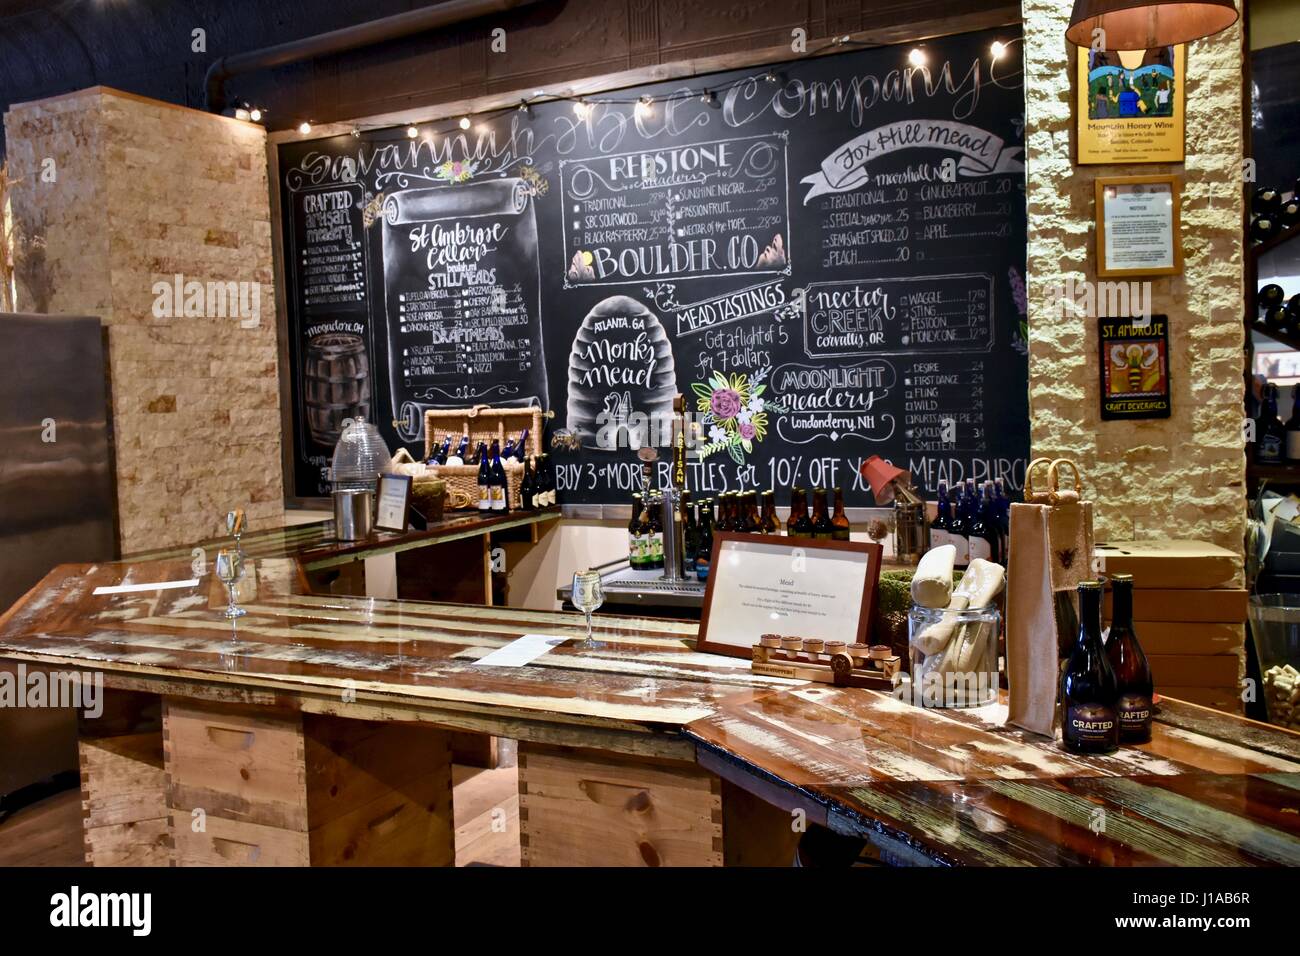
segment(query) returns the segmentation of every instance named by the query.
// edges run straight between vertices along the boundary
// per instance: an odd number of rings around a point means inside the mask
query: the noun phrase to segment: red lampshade
[[[1092,47],[1095,29],[1104,31],[1104,49],[1108,51],[1129,50],[1144,50],[1192,41],[1213,35],[1233,25],[1239,16],[1234,0],[1076,0],[1065,37],[1080,47]]]
[[[887,462],[877,455],[866,459],[860,467],[861,476],[870,484],[877,504],[882,505],[888,503],[894,499],[895,489],[892,483],[901,478],[905,479],[910,476],[906,470],[898,468]]]

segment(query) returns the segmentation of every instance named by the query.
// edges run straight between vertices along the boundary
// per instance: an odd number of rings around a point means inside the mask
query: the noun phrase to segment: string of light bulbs
[[[659,96],[648,94],[619,96],[617,92],[596,95],[551,93],[541,88],[515,104],[464,114],[454,120],[454,125],[436,128],[452,119],[448,118],[417,123],[354,124],[350,131],[354,138],[373,131],[404,129],[404,135],[411,139],[418,139],[422,129],[433,134],[448,133],[457,128],[466,132],[474,126],[476,120],[481,123],[516,112],[530,113],[534,104],[546,102],[572,102],[575,115],[585,119],[598,106],[631,106],[639,119],[650,115],[657,103],[669,103],[697,99],[709,107],[716,103],[719,97],[738,87],[756,81],[755,73],[716,86],[710,86],[700,90],[676,90]],[[806,51],[799,59],[807,59],[837,48],[880,49],[888,45],[867,43],[844,35],[832,38],[816,48]],[[912,69],[924,69],[929,60],[924,43],[909,48],[906,59]],[[989,49],[991,59],[997,61],[1006,53],[1007,43],[993,40]],[[758,79],[774,86],[782,80],[779,73],[767,68]],[[311,120],[302,120],[296,130],[303,136],[311,134],[313,126]],[[250,117],[256,123],[261,117],[252,117],[250,109]]]

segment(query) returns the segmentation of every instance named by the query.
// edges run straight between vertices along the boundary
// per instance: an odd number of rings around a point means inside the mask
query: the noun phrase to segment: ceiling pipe
[[[211,64],[205,76],[205,109],[218,114],[226,108],[225,81],[234,76],[359,48],[478,18],[489,14],[500,13],[535,4],[540,0],[449,0],[431,6],[256,50],[220,57]]]

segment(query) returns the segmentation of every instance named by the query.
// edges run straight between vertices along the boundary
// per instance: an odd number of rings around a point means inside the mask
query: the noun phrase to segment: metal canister
[[[343,489],[333,491],[335,537],[341,541],[352,541],[361,540],[369,536],[373,528],[374,492],[369,490]]]

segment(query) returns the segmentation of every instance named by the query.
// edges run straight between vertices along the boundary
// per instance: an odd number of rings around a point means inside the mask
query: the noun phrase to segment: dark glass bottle
[[[834,496],[834,512],[831,519],[833,530],[831,539],[839,541],[849,541],[851,537],[851,525],[847,516],[844,505],[842,487],[835,487],[833,492]]]
[[[744,533],[757,534],[762,534],[762,518],[759,509],[757,491],[748,491],[742,494],[743,510],[742,524]]]
[[[700,503],[700,518],[698,542],[695,558],[695,571],[697,579],[702,582],[707,582],[711,565],[711,560],[713,548],[713,501],[709,499]]]
[[[1062,673],[1060,684],[1060,697],[1062,712],[1062,746],[1070,752],[1082,754],[1104,754],[1113,752],[1118,746],[1117,694],[1115,677],[1102,642],[1100,625],[1102,589],[1101,581],[1083,581],[1078,585],[1079,609],[1079,628],[1078,637]]]
[[[691,502],[692,494],[687,488],[680,491],[679,508],[681,519],[682,547],[682,566],[684,575],[689,577],[693,573],[695,552],[698,545],[698,527],[695,515],[695,509]]]
[[[491,468],[491,510],[495,512],[503,512],[509,510],[509,489],[507,476],[499,454],[494,456]]]
[[[780,524],[777,517],[775,498],[775,491],[767,490],[762,493],[762,533],[766,535],[778,535],[780,531]]]
[[[1256,242],[1268,241],[1280,232],[1277,221],[1270,215],[1256,215],[1251,221],[1249,227],[1249,237]]]
[[[529,433],[529,428],[524,428],[520,435],[514,451],[516,459],[522,462],[527,454],[527,441]]]
[[[972,560],[977,557],[998,563],[1003,562],[991,483],[986,482],[975,506],[975,515],[969,530],[970,556]]]
[[[789,512],[786,522],[786,534],[793,537],[795,531],[795,526],[805,500],[805,490],[801,487],[795,486],[791,488]]]
[[[1256,298],[1256,304],[1261,310],[1283,305],[1286,297],[1282,286],[1275,283],[1269,283],[1259,289]]]
[[[1278,217],[1282,229],[1288,229],[1300,223],[1300,196],[1293,196],[1291,199],[1284,201],[1278,213]]]
[[[450,452],[450,448],[452,437],[449,433],[445,438],[441,446],[435,446],[431,454],[426,463],[432,465],[440,465],[445,464]]]
[[[1277,189],[1265,186],[1256,189],[1253,194],[1251,202],[1251,208],[1253,213],[1273,215],[1278,212],[1282,205],[1282,195]]]
[[[643,542],[641,526],[643,507],[641,494],[637,492],[632,495],[632,508],[630,520],[628,526],[628,546],[629,566],[634,570],[641,570],[644,562]]]
[[[1115,574],[1111,576],[1112,592],[1112,609],[1110,630],[1106,643],[1106,654],[1115,676],[1117,695],[1116,709],[1119,728],[1119,742],[1139,744],[1150,742],[1153,701],[1153,682],[1148,660],[1140,645],[1132,623],[1133,578],[1128,574]]]
[[[524,458],[524,472],[520,487],[521,505],[521,511],[532,511],[534,507],[533,503],[535,479],[531,459]]]
[[[939,482],[938,487],[936,505],[936,518],[931,522],[930,537],[931,548],[939,547],[951,543],[949,532],[951,521],[951,504],[949,500],[946,482]]]
[[[958,482],[954,487],[955,496],[948,528],[948,543],[955,546],[954,568],[966,568],[969,563],[969,529],[966,518],[967,505],[964,486]]]
[[[538,489],[534,496],[538,509],[553,506],[557,503],[557,493],[554,469],[549,454],[544,453],[539,456],[537,463],[538,481]]]
[[[466,435],[462,436],[453,455],[443,463],[454,465],[462,465],[466,464],[465,459],[469,444],[470,438]]]
[[[490,488],[491,484],[491,462],[488,455],[485,453],[480,456],[477,480],[479,494],[478,511],[483,512],[491,511],[492,499]]]
[[[834,528],[831,520],[827,503],[827,494],[825,488],[815,488],[814,493],[814,500],[812,518],[812,536],[817,539],[829,540],[833,538]]]
[[[792,534],[796,538],[813,538],[813,522],[810,515],[808,502],[804,490],[800,489],[801,493],[798,502],[798,513]]]
[[[1277,464],[1283,460],[1286,440],[1286,431],[1278,416],[1277,404],[1277,385],[1269,383],[1264,386],[1264,401],[1255,427],[1254,461],[1259,464]]]

